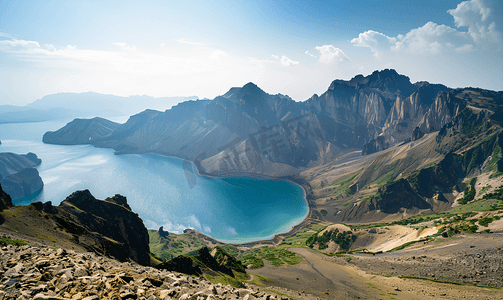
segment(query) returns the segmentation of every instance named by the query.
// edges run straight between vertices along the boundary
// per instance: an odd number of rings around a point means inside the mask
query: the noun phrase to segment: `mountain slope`
[[[103,138],[111,134],[120,124],[101,118],[97,117],[92,119],[75,119],[62,128],[54,132],[46,132],[43,137],[43,142],[50,144],[70,145],[87,144],[91,144],[95,141]]]

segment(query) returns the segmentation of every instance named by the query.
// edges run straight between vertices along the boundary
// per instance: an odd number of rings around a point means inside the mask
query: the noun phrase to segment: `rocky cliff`
[[[34,153],[29,153],[25,155],[20,155],[12,153],[0,153],[0,183],[7,194],[8,193],[11,197],[13,201],[33,194],[39,191],[43,188],[43,183],[38,171],[33,167],[40,165],[41,161]]]
[[[101,201],[93,197],[89,190],[75,192],[68,197],[58,206],[52,206],[51,202],[42,203],[38,202],[25,206],[8,207],[3,210],[2,214],[4,221],[0,228],[18,233],[36,239],[49,245],[71,248],[81,251],[91,251],[101,255],[109,256],[121,261],[134,261],[143,265],[150,265],[149,244],[148,232],[139,216],[131,210],[125,197],[118,195]]]
[[[3,210],[12,206],[12,200],[10,196],[6,193],[3,190],[1,184],[0,185],[0,212]],[[1,221],[4,219],[0,219],[0,223],[2,223]]]

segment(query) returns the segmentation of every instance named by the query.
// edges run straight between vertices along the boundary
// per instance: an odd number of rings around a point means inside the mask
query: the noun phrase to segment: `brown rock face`
[[[13,205],[12,204],[11,198],[8,194],[4,192],[1,185],[0,186],[0,211],[9,207]]]
[[[104,201],[96,200],[88,190],[74,192],[58,206],[58,213],[62,214],[62,217],[78,226],[74,229],[77,233],[84,228],[89,231],[97,233],[111,240],[111,251],[110,255],[122,260],[131,259],[141,264],[146,265],[150,264],[149,249],[149,240],[147,230],[143,222],[136,213],[132,212],[125,197],[117,195]],[[68,230],[70,226],[66,226]]]

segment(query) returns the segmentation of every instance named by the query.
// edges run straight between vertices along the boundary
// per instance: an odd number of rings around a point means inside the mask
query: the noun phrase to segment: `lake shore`
[[[302,178],[293,178],[294,176],[279,177],[256,173],[248,172],[231,172],[216,174],[211,174],[200,170],[198,164],[186,158],[183,158],[172,155],[167,155],[155,153],[150,153],[156,155],[184,160],[191,163],[198,176],[203,176],[213,178],[244,177],[283,181],[288,182],[298,186],[303,190],[303,199],[308,207],[308,211],[304,217],[302,222],[292,226],[292,227],[289,231],[277,233],[271,238],[242,243],[222,242],[225,243],[234,245],[238,247],[249,248],[264,246],[274,246],[279,244],[284,238],[292,236],[304,228],[314,223],[318,223],[317,219],[312,217],[314,203],[311,198],[311,187],[309,183]],[[115,155],[121,155],[128,154],[130,153],[121,153]],[[221,241],[208,236],[210,238],[216,241]],[[206,234],[198,232],[199,234],[207,236]]]

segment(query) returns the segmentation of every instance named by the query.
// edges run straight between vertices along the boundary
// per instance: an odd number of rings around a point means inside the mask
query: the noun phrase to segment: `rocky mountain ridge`
[[[334,80],[327,91],[320,96],[316,95],[303,102],[296,102],[287,96],[268,94],[251,82],[240,88],[232,88],[226,93],[211,100],[183,102],[164,112],[148,110],[133,116],[109,135],[93,141],[78,139],[81,143],[92,144],[98,147],[114,148],[117,153],[156,153],[184,158],[195,162],[200,172],[211,174],[222,174],[232,172],[248,172],[278,176],[289,176],[297,174],[303,169],[322,164],[352,149],[364,149],[364,155],[384,149],[410,139],[416,127],[423,133],[437,131],[464,107],[466,101],[449,96],[453,90],[442,85],[423,82],[412,84],[407,76],[401,75],[394,70],[385,69],[367,76],[359,75],[348,81]],[[53,139],[53,143],[65,143],[61,140]]]
[[[75,249],[81,251],[92,251],[98,254],[111,257],[121,261],[134,261],[143,265],[151,265],[147,230],[142,221],[136,213],[132,212],[125,197],[118,195],[101,201],[94,198],[88,190],[74,192],[57,206],[52,206],[52,202],[36,202],[26,206],[14,206],[6,200],[2,201],[4,206],[1,216],[0,229],[17,232],[33,239],[44,241],[49,245]]]

